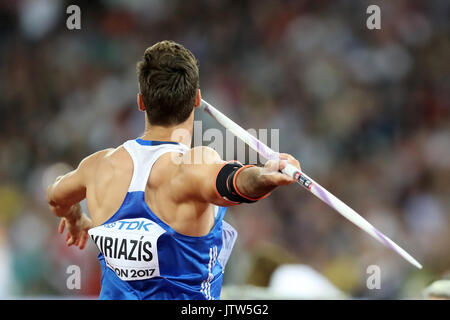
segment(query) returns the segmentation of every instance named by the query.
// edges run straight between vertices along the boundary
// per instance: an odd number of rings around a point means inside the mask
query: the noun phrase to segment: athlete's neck
[[[167,127],[163,126],[151,125],[148,120],[147,115],[146,116],[145,132],[140,138],[144,140],[165,141],[169,141],[181,143],[191,148],[193,129],[194,112],[190,117],[184,122],[174,126]]]

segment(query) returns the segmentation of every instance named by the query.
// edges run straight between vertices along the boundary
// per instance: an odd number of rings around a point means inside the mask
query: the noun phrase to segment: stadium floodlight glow
[[[316,182],[304,173],[288,162],[282,172],[291,177],[313,194],[361,229],[365,231],[374,238],[397,253],[417,268],[421,269],[422,265],[403,249],[378,230],[356,212]],[[224,127],[230,131],[262,156],[269,160],[278,159],[278,153],[273,150],[253,136],[207,102],[202,99],[200,107],[203,111],[210,115]]]

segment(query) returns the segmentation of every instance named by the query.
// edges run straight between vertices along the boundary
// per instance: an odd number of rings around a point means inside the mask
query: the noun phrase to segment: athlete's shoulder
[[[87,169],[93,166],[94,166],[100,161],[106,158],[112,154],[116,149],[112,148],[107,148],[109,149],[103,149],[91,154],[83,159],[80,163],[79,168],[83,169]]]
[[[175,201],[180,201],[178,202],[196,200],[202,202],[208,202],[213,203],[214,192],[214,183],[218,168],[224,163],[219,154],[213,149],[209,147],[199,146],[188,150],[182,157],[177,171],[176,169],[170,180],[171,193]]]
[[[92,176],[100,167],[107,166],[115,166],[126,163],[129,157],[123,146],[120,146],[116,148],[109,148],[98,151],[88,156],[81,161],[78,170],[83,171],[86,175]]]
[[[181,162],[182,168],[189,167],[193,165],[207,165],[224,162],[223,161],[217,151],[212,148],[205,146],[198,146],[188,150],[183,156]]]

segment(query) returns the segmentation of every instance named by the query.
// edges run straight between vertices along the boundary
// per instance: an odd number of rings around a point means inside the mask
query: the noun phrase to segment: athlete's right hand
[[[78,249],[84,249],[88,239],[88,230],[94,226],[91,220],[85,213],[81,213],[81,215],[75,220],[68,219],[66,218],[62,218],[59,226],[58,231],[61,235],[63,233],[65,228],[67,227],[67,231],[66,240],[67,245],[70,246],[74,244],[80,248]]]
[[[261,174],[268,183],[275,186],[279,186],[292,184],[297,181],[280,171],[284,169],[285,165],[286,167],[286,162],[292,164],[297,168],[301,170],[300,164],[298,160],[291,155],[286,153],[279,153],[279,159],[275,160],[271,160],[267,161],[265,165]]]

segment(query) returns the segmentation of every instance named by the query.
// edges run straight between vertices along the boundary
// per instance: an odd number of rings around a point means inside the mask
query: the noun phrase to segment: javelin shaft
[[[309,191],[343,216],[377,240],[391,249],[396,252],[406,260],[421,270],[422,265],[403,249],[373,226],[356,212],[304,173],[291,164],[287,164],[283,172],[294,179]],[[253,136],[204,100],[202,100],[200,108],[211,116],[227,129],[229,130],[253,149],[267,159],[278,159],[278,153],[273,150]]]

